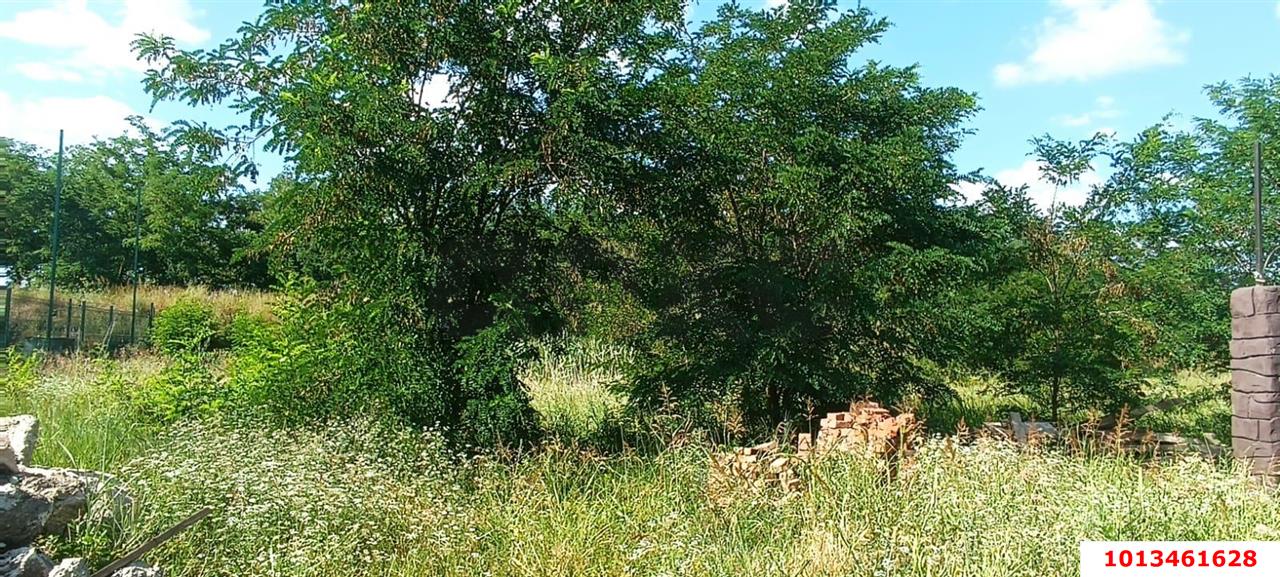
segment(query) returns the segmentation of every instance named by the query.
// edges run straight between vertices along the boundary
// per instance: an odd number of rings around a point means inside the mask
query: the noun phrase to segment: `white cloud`
[[[1010,189],[1026,185],[1029,199],[1039,210],[1047,212],[1051,204],[1061,207],[1082,205],[1087,199],[1092,186],[1102,184],[1102,177],[1093,170],[1084,173],[1076,183],[1056,190],[1053,185],[1042,180],[1039,161],[1028,159],[1018,166],[996,172],[993,178]],[[950,186],[964,198],[960,202],[964,204],[972,204],[981,200],[987,186],[981,183],[957,182]]]
[[[1077,127],[1086,125],[1091,123],[1093,117],[1089,112],[1077,115],[1065,115],[1059,118],[1060,123],[1069,127]]]
[[[1174,28],[1157,17],[1149,0],[1054,0],[1054,14],[1042,21],[1034,39],[1031,53],[1021,62],[1002,63],[995,67],[994,74],[997,84],[1005,86],[1036,83],[1090,80],[1128,71],[1181,63],[1184,57],[1182,49],[1189,39],[1189,33]]]
[[[999,171],[993,176],[998,182],[1010,187],[1027,186],[1029,199],[1040,209],[1047,211],[1052,202],[1060,206],[1079,206],[1087,200],[1091,186],[1101,184],[1103,179],[1093,170],[1084,173],[1076,183],[1056,190],[1053,185],[1042,180],[1039,161],[1028,159],[1019,166]]]
[[[784,6],[788,3],[788,0],[765,0],[765,6],[768,8],[775,8],[779,7]]]
[[[1057,117],[1056,121],[1064,126],[1071,127],[1081,127],[1095,124],[1100,121],[1114,119],[1121,115],[1121,111],[1115,108],[1115,103],[1113,98],[1109,96],[1099,96],[1095,101],[1094,107],[1090,110],[1079,114],[1068,114]],[[1095,128],[1093,132],[1103,131],[1103,129]]]
[[[421,106],[428,109],[433,109],[453,106],[454,102],[449,93],[451,86],[450,75],[438,73],[432,75],[425,84],[414,86],[410,93],[410,97]]]
[[[119,4],[107,4],[117,9],[106,17],[88,6],[87,0],[57,0],[44,7],[18,12],[9,20],[0,21],[0,37],[32,46],[55,50],[57,54],[47,61],[20,63],[14,66],[16,72],[34,80],[76,81],[86,76],[98,77],[112,73],[141,71],[146,67],[136,59],[129,46],[137,33],[157,33],[171,36],[181,44],[199,44],[209,39],[209,32],[193,23],[196,15],[187,0],[125,0]]]
[[[62,67],[57,67],[44,62],[20,62],[13,66],[18,73],[37,81],[52,81],[77,82],[81,80],[82,76],[78,73]]]
[[[1275,7],[1276,17],[1280,19],[1280,2],[1277,2],[1276,6]]]
[[[49,150],[56,150],[59,129],[65,130],[65,145],[89,143],[95,136],[107,138],[121,134],[131,128],[125,118],[135,113],[131,107],[124,103],[106,96],[96,96],[80,98],[51,97],[21,100],[15,100],[8,93],[0,92],[0,135],[36,145]]]
[[[951,184],[951,188],[963,196],[962,204],[972,204],[982,199],[983,193],[986,188],[985,184],[970,182],[959,182]]]

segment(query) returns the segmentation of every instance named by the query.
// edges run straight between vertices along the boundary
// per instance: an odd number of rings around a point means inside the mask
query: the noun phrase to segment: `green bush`
[[[270,337],[272,333],[273,323],[261,315],[241,311],[237,311],[231,317],[230,321],[221,329],[221,340],[225,341],[231,350],[243,349]]]
[[[0,392],[7,397],[15,398],[30,390],[37,382],[40,363],[40,357],[33,355],[24,355],[12,349],[3,350],[4,363],[0,363]]]
[[[302,424],[380,411],[396,420],[417,426],[444,426],[455,440],[481,447],[495,443],[514,444],[537,437],[536,419],[515,376],[524,353],[507,325],[501,323],[464,340],[452,349],[439,349],[426,344],[414,331],[407,329],[394,307],[382,301],[345,299],[312,280],[289,279],[274,304],[275,325],[240,319],[234,321],[232,357],[228,365],[228,385],[237,409],[284,424]]]
[[[480,447],[518,445],[536,439],[540,433],[537,424],[537,415],[530,406],[528,393],[520,384],[516,374],[529,352],[527,347],[515,344],[512,325],[504,319],[471,337],[464,339],[457,347],[458,356],[453,367],[453,374],[460,386],[456,390],[462,394],[455,402],[465,405],[458,428],[468,442]]]
[[[465,441],[476,447],[519,447],[532,442],[540,436],[535,416],[529,406],[527,396],[517,389],[493,397],[469,399],[463,411]]]
[[[342,409],[358,411],[366,400],[357,394],[351,382],[360,372],[353,366],[358,360],[349,353],[352,342],[345,328],[348,309],[324,301],[313,283],[289,283],[284,289],[274,305],[279,324],[266,324],[240,317],[233,320],[231,334],[232,356],[228,366],[228,384],[236,397],[238,409],[284,423],[297,424],[338,414]]]
[[[191,298],[183,297],[157,314],[152,330],[151,339],[153,345],[165,354],[172,355],[208,350],[219,333],[219,327],[213,307],[207,303]]]
[[[205,356],[194,353],[182,353],[177,355],[155,375],[143,379],[133,387],[122,391],[136,412],[152,422],[167,424],[192,416],[209,417],[223,412],[228,400],[228,391],[219,384],[209,367],[209,361]]]

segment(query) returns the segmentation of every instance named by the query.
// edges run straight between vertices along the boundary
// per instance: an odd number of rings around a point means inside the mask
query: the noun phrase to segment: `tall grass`
[[[575,438],[588,438],[610,420],[619,417],[627,399],[621,388],[627,369],[635,360],[634,351],[593,339],[576,339],[558,338],[533,343],[537,359],[525,367],[519,376],[530,396],[530,403],[540,417],[544,428],[554,433]]]
[[[940,437],[926,442],[912,461],[892,476],[879,461],[851,457],[828,459],[803,472],[804,491],[788,498],[776,493],[741,493],[726,506],[713,504],[705,494],[707,452],[692,445],[651,456],[588,457],[571,451],[550,450],[513,464],[446,454],[434,435],[359,421],[311,429],[282,431],[248,426],[183,424],[164,436],[153,450],[120,470],[139,499],[140,514],[118,529],[80,523],[70,538],[54,543],[61,551],[106,559],[199,507],[213,506],[215,515],[151,557],[175,575],[457,575],[569,576],[574,575],[674,575],[1043,576],[1075,575],[1080,539],[1279,539],[1280,501],[1236,470],[1193,459],[1154,465],[1114,456],[1073,457],[984,442],[966,447]]]
[[[1280,539],[1280,499],[1232,465],[1190,457],[1152,462],[1100,452],[1082,455],[982,441],[967,446],[946,435],[929,438],[899,469],[856,455],[829,459],[801,468],[802,492],[789,495],[743,489],[711,498],[706,492],[709,446],[693,443],[651,454],[624,453],[606,457],[552,446],[517,461],[452,454],[434,431],[411,430],[372,415],[304,428],[280,429],[249,422],[183,420],[163,430],[145,424],[120,392],[165,369],[165,360],[145,356],[115,361],[80,358],[45,362],[10,355],[5,360],[0,411],[39,414],[43,432],[37,463],[99,469],[116,474],[136,499],[135,512],[107,520],[81,519],[67,535],[42,542],[55,556],[86,555],[98,567],[202,506],[213,507],[214,515],[148,556],[175,576],[475,576],[679,575],[1028,576],[1075,575],[1079,540],[1211,540]],[[538,409],[577,426],[616,409],[621,399],[600,400],[627,352],[547,344],[542,356],[523,373]],[[945,413],[977,419],[1006,406],[976,388]]]
[[[954,380],[950,383],[951,395],[928,399],[915,397],[906,399],[900,409],[915,413],[930,431],[948,433],[963,428],[976,429],[988,422],[1007,421],[1007,413],[1017,411],[1029,420],[1040,412],[1035,402],[1027,395],[1006,393],[1007,388],[999,380],[989,377],[968,376]]]
[[[1147,413],[1130,425],[1145,430],[1174,433],[1197,438],[1209,432],[1218,440],[1228,444],[1230,437],[1230,374],[1184,371],[1171,378],[1149,379],[1142,382],[1140,389],[1143,404],[1155,405],[1172,400],[1178,403],[1167,409]],[[899,409],[914,412],[933,432],[948,433],[963,427],[974,429],[987,422],[1007,421],[1008,412],[1019,412],[1024,419],[1045,418],[1046,411],[1027,395],[1007,393],[1008,387],[997,379],[991,377],[967,376],[950,380],[952,395],[929,399],[907,398]],[[1087,422],[1106,416],[1092,411],[1071,412],[1063,419],[1067,424]]]
[[[119,360],[97,359],[85,356],[44,358],[0,351],[0,411],[0,415],[33,414],[39,419],[39,441],[34,459],[38,465],[100,470],[112,470],[146,450],[157,431],[142,419],[125,400],[124,392],[161,369],[161,359],[145,355]]]
[[[1150,381],[1144,384],[1144,395],[1154,401],[1174,399],[1182,402],[1167,410],[1144,415],[1136,422],[1136,426],[1156,431],[1177,433],[1195,438],[1205,433],[1212,433],[1219,442],[1229,445],[1231,437],[1231,389],[1229,373],[1182,372],[1172,380]]]

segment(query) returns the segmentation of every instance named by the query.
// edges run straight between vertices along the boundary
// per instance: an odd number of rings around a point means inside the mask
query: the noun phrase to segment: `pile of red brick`
[[[734,477],[746,480],[760,487],[776,484],[787,489],[794,488],[799,481],[794,472],[795,457],[779,452],[777,442],[769,442],[750,447],[741,448],[729,453],[723,453],[716,456],[716,463],[723,471]]]
[[[848,412],[828,413],[827,417],[820,420],[820,428],[815,441],[808,433],[799,435],[797,441],[797,454],[803,457],[831,452],[865,452],[883,458],[895,456],[910,448],[912,438],[918,434],[919,426],[913,414],[905,413],[895,416],[874,402],[859,402],[853,404]]]
[[[737,490],[776,488],[789,492],[798,491],[802,484],[795,467],[802,461],[829,453],[865,453],[886,459],[908,452],[919,430],[918,423],[910,412],[895,416],[874,402],[853,403],[849,411],[830,413],[821,420],[816,440],[808,433],[798,435],[794,452],[780,449],[776,441],[711,455],[708,479],[708,493],[714,501],[727,501],[732,499]]]
[[[708,477],[708,495],[714,500],[727,502],[732,499],[739,489],[747,489],[758,491],[775,487],[787,492],[797,491],[800,487],[800,480],[795,470],[796,457],[779,451],[777,442],[767,442],[756,446],[739,448],[731,452],[713,454]]]

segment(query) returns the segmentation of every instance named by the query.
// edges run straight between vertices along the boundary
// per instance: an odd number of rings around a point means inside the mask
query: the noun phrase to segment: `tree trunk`
[[[1061,375],[1055,370],[1051,386],[1051,419],[1055,426],[1058,424],[1059,414],[1060,395],[1061,383]]]

